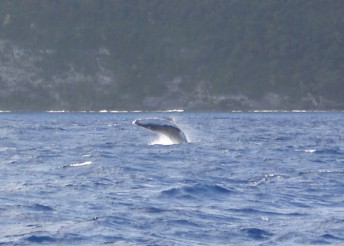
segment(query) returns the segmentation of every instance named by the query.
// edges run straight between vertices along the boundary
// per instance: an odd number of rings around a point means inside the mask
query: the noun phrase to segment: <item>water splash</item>
[[[160,134],[158,134],[156,139],[155,139],[150,142],[149,141],[149,145],[173,145],[173,141],[172,143],[171,139],[164,135]]]

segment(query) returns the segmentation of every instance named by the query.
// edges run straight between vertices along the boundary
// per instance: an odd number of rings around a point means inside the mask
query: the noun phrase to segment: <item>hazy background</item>
[[[344,110],[344,1],[338,0],[192,0],[0,0],[0,110],[161,110],[179,108],[190,110],[251,110],[260,109],[283,110],[297,109],[320,110]]]

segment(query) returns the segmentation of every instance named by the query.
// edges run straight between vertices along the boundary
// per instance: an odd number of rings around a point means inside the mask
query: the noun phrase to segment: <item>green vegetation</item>
[[[38,72],[34,75],[44,82],[40,86],[25,85],[24,93],[20,94],[21,90],[4,95],[0,93],[0,109],[8,108],[10,104],[16,109],[39,109],[61,107],[78,110],[107,108],[112,109],[128,109],[139,108],[145,98],[164,95],[171,82],[176,78],[182,78],[177,90],[187,93],[191,99],[201,81],[205,83],[202,93],[214,97],[228,95],[244,95],[251,100],[263,100],[269,92],[282,98],[280,104],[266,107],[344,109],[344,1],[337,0],[155,0],[3,0],[0,3],[0,39],[10,41],[40,57],[35,63]],[[96,81],[102,71],[112,71],[110,82],[100,84]],[[78,78],[71,79],[67,75],[73,72],[79,74]],[[53,79],[62,74],[66,77],[58,83]],[[225,105],[219,109],[232,110],[231,106]],[[0,83],[6,80],[2,74]],[[15,98],[16,104],[10,103]],[[211,105],[206,109],[212,109]]]

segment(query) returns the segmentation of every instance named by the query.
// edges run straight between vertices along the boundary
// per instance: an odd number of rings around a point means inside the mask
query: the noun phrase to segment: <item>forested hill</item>
[[[344,0],[338,0],[142,0],[0,0],[0,110],[96,110],[100,109],[129,110],[137,109],[152,110],[179,108],[191,110],[308,109],[321,110],[344,109]]]

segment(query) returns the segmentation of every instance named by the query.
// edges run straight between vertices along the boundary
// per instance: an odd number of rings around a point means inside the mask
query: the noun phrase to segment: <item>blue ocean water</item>
[[[0,113],[0,245],[28,245],[35,244],[68,245],[296,245],[344,245],[344,113]],[[185,132],[191,143],[174,145],[148,144],[156,141],[155,133],[130,123],[136,118],[166,117],[175,117],[177,123]]]

